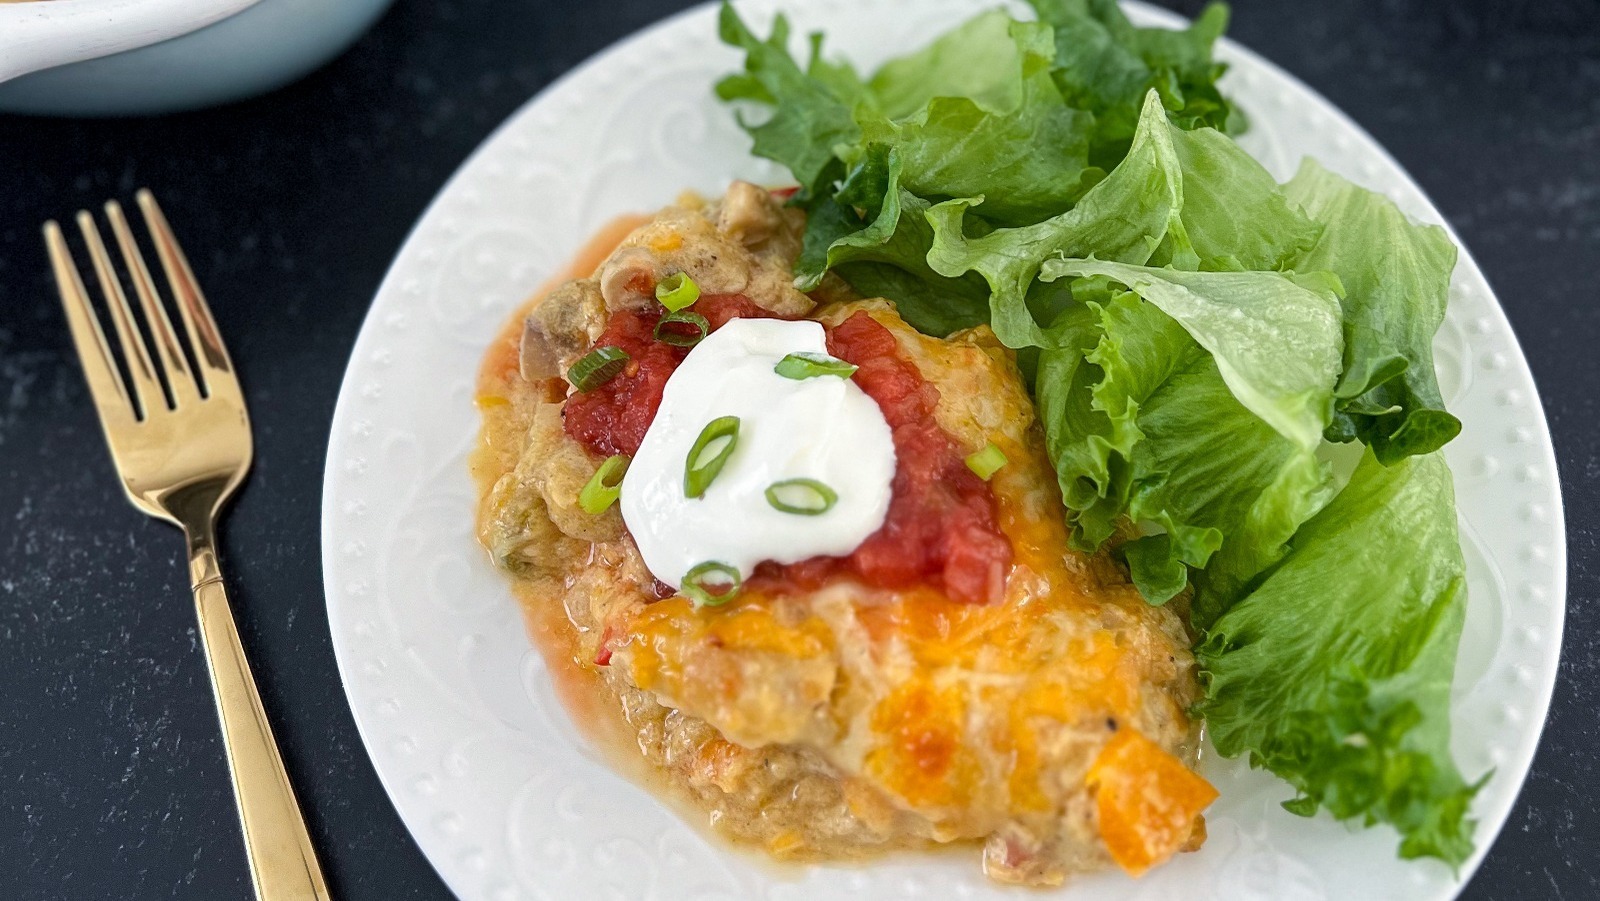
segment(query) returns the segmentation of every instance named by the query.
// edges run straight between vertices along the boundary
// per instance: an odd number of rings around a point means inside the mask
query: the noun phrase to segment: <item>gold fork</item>
[[[156,352],[153,360],[91,214],[81,210],[76,216],[130,377],[125,384],[58,224],[50,220],[43,229],[61,299],[110,452],[128,498],[140,511],[183,528],[187,541],[194,597],[256,895],[262,901],[329,898],[310,838],[263,709],[231,613],[218,562],[214,527],[219,511],[243,479],[252,459],[252,439],[242,392],[212,316],[187,261],[152,194],[141,189],[136,197],[179,313],[198,372],[192,371],[119,204],[110,200],[104,208]]]

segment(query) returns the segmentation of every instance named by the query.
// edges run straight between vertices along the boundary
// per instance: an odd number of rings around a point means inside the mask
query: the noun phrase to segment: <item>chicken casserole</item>
[[[1216,793],[1195,771],[1198,726],[1187,713],[1199,696],[1188,632],[1175,604],[1154,607],[1143,599],[1109,549],[1088,556],[1070,549],[1059,491],[1017,362],[984,325],[936,339],[909,328],[889,301],[857,297],[832,277],[808,295],[793,287],[804,217],[766,189],[736,181],[718,202],[687,197],[631,229],[596,267],[536,298],[485,360],[477,397],[485,422],[474,467],[481,489],[479,537],[497,565],[515,579],[532,618],[568,630],[565,658],[550,664],[592,673],[610,701],[599,714],[621,721],[663,783],[720,833],[793,859],[849,858],[945,843],[980,843],[985,873],[1001,882],[1053,886],[1075,873],[1116,865],[1134,875],[1204,841],[1203,811]],[[846,553],[759,562],[727,597],[696,591],[682,573],[652,572],[620,505],[592,503],[609,460],[635,461],[619,490],[635,492],[639,458],[688,359],[723,328],[759,320],[816,323],[830,359],[847,364],[849,381],[874,402],[894,447],[881,524]],[[603,381],[575,385],[573,379],[601,349],[616,350]],[[698,295],[678,314],[657,298],[686,282]]]

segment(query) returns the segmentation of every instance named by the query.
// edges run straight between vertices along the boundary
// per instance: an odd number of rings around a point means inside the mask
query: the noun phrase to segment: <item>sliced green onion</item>
[[[669,311],[674,312],[687,308],[700,297],[700,288],[687,274],[680,272],[671,275],[658,282],[655,288],[656,299]]]
[[[687,498],[701,498],[719,473],[737,445],[740,422],[737,416],[724,416],[713,420],[704,427],[694,443],[685,462],[684,491]]]
[[[1001,449],[991,442],[982,449],[966,457],[965,462],[969,469],[984,481],[988,481],[995,473],[1009,463],[1008,459]]]
[[[738,570],[726,564],[715,561],[707,561],[694,566],[684,575],[679,592],[692,600],[694,607],[718,606],[729,602],[739,594],[743,582]]]
[[[614,455],[605,460],[581,490],[578,499],[580,508],[592,515],[597,515],[610,508],[620,495],[621,484],[631,459],[625,455]]]
[[[700,342],[708,333],[710,329],[709,321],[705,317],[691,311],[669,311],[658,322],[654,331],[655,339],[677,347],[692,347]],[[696,330],[693,334],[677,330],[671,327],[679,324],[689,326]]]
[[[599,347],[585,355],[573,364],[566,375],[568,380],[579,392],[587,392],[599,387],[622,373],[631,359],[630,355],[619,347],[612,345]]]
[[[837,493],[820,481],[808,478],[793,478],[774,483],[765,489],[765,496],[771,506],[785,513],[813,516],[823,514],[833,507],[838,499]]]
[[[836,376],[847,379],[859,368],[853,364],[822,354],[807,352],[788,353],[776,366],[774,372],[786,378],[798,380],[823,376]]]

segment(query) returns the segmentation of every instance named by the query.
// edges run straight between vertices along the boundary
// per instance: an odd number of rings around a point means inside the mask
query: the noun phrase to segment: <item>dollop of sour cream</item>
[[[849,378],[826,374],[798,380],[778,375],[774,368],[790,352],[827,353],[824,330],[818,322],[739,317],[697,343],[666,383],[660,407],[621,485],[620,510],[644,560],[655,577],[677,589],[691,567],[712,560],[734,568],[746,579],[760,562],[793,563],[819,555],[846,556],[883,525],[889,506],[896,459],[890,428],[876,402]],[[737,445],[701,498],[686,497],[684,483],[686,460],[706,424],[722,416],[739,417]],[[837,494],[837,502],[820,516],[783,512],[769,503],[766,492],[774,483],[795,478],[817,479]]]

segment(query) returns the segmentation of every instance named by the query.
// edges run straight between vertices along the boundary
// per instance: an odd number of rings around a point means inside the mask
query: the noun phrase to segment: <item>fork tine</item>
[[[145,320],[165,372],[175,406],[198,400],[199,393],[181,349],[171,322],[160,300],[152,278],[139,250],[120,204],[113,199],[104,205],[105,214],[111,225],[123,261],[140,301]]]
[[[143,418],[148,418],[157,408],[166,406],[166,400],[143,339],[93,218],[87,211],[79,211],[76,220],[88,248],[96,275],[116,332],[131,379],[132,397]]]
[[[139,189],[136,198],[153,241],[177,305],[202,375],[208,397],[223,391],[236,396],[240,393],[232,365],[212,315],[184,254],[154,197],[148,189]]]
[[[56,282],[73,341],[90,390],[103,421],[108,424],[118,417],[131,421],[136,414],[117,369],[100,323],[90,304],[89,298],[58,223],[51,219],[45,225],[43,231]]]

